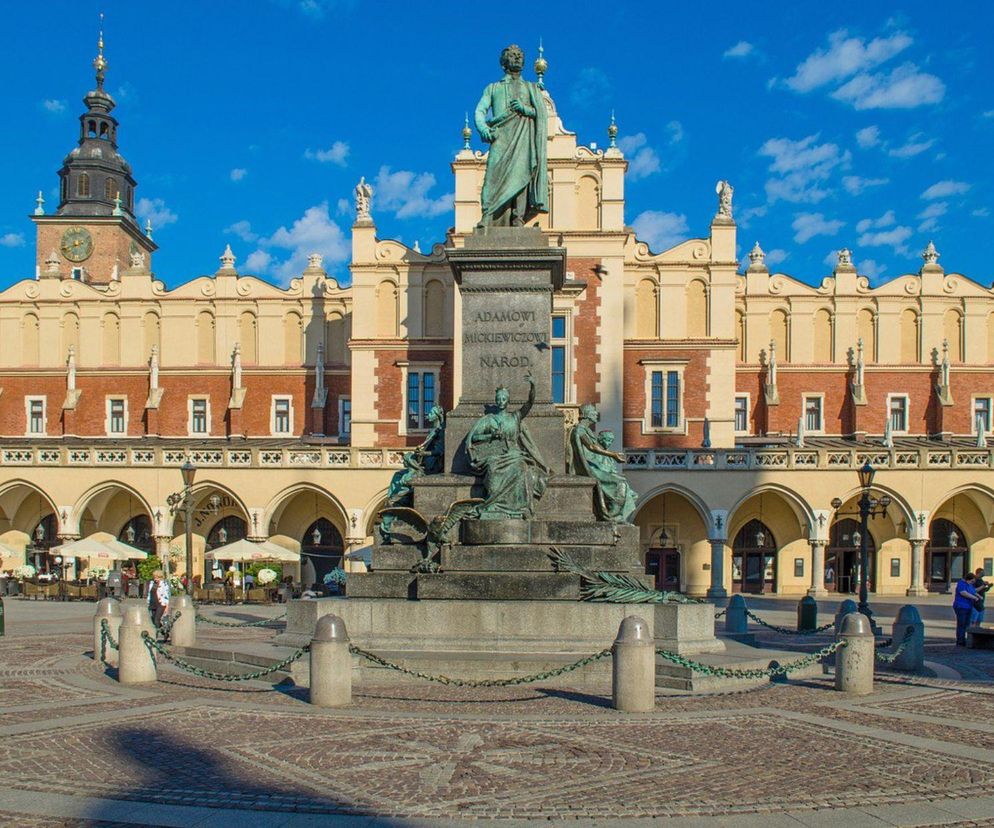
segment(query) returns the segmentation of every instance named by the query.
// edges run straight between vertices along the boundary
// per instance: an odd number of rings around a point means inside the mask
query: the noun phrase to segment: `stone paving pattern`
[[[26,607],[7,601],[8,634],[0,646],[0,789],[43,797],[54,790],[85,803],[111,800],[179,806],[254,810],[257,814],[348,814],[435,821],[457,818],[598,819],[726,815],[764,819],[789,812],[854,822],[841,810],[889,805],[959,805],[994,794],[994,652],[969,651],[930,641],[926,658],[964,678],[882,674],[874,696],[855,699],[833,692],[828,678],[702,697],[660,695],[655,713],[627,716],[611,710],[609,688],[577,690],[531,686],[481,690],[416,683],[356,687],[354,706],[341,712],[311,709],[300,689],[255,681],[225,686],[163,666],[156,685],[123,688],[89,656],[92,607],[59,608],[59,618],[47,619],[48,604]],[[2,813],[0,825],[122,825],[96,808],[82,817]],[[273,630],[200,626],[202,642],[266,641]],[[994,824],[994,798],[989,811],[970,820],[892,821],[888,824]],[[240,618],[259,617],[260,611],[244,610]]]

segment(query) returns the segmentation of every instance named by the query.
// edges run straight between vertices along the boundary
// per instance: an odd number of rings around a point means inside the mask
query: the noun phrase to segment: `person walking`
[[[148,589],[148,606],[156,631],[160,627],[163,616],[167,613],[171,592],[169,584],[165,578],[162,570],[154,570],[153,575],[153,580]]]
[[[975,570],[974,586],[978,599],[974,606],[970,626],[978,626],[982,624],[984,620],[986,594],[994,585],[994,583],[985,581],[984,578],[985,572],[982,566]]]
[[[956,618],[956,646],[966,646],[966,631],[970,623],[978,598],[974,583],[976,575],[972,572],[968,572],[964,577],[957,582],[955,589],[953,607]]]

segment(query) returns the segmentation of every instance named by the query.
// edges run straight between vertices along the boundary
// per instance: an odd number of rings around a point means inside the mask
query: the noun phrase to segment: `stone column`
[[[169,551],[171,538],[167,536],[154,536],[155,546],[155,554],[162,562],[164,574],[168,577],[170,574],[170,568]]]
[[[827,545],[827,541],[823,540],[808,540],[812,551],[812,559],[811,586],[807,593],[808,595],[816,598],[826,596],[827,592],[824,581],[825,561],[825,549]]]
[[[724,587],[724,558],[725,540],[718,538],[708,540],[711,545],[711,584],[705,596],[709,599],[727,599],[727,593]]]
[[[912,547],[911,562],[911,579],[910,586],[906,592],[906,596],[924,596],[928,594],[924,581],[924,551],[927,539],[912,539],[910,542]]]

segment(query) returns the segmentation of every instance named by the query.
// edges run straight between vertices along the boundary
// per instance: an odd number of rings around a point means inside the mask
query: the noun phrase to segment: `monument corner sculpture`
[[[595,428],[600,416],[595,406],[586,403],[580,410],[580,419],[570,432],[567,450],[567,469],[570,474],[594,478],[596,484],[595,495],[595,507],[599,519],[616,523],[630,523],[634,514],[637,497],[624,475],[618,471],[617,463],[625,461],[624,454],[611,451],[615,436],[609,429],[596,435]]]
[[[412,484],[415,479],[421,476],[442,473],[444,461],[444,446],[445,414],[441,406],[435,405],[430,410],[428,416],[430,430],[424,441],[412,450],[403,455],[403,468],[394,473],[388,488],[387,497],[387,507],[411,506],[413,493]],[[384,510],[380,527],[383,543],[388,545],[393,543],[392,528],[395,516]]]

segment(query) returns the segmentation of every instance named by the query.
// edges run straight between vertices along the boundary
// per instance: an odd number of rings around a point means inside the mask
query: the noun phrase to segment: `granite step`
[[[547,546],[496,545],[476,546],[458,544],[444,549],[441,558],[441,566],[444,571],[521,571],[550,572],[554,571]],[[634,554],[616,546],[577,545],[573,546],[562,545],[563,550],[569,554],[577,564],[591,571],[626,572],[641,568]],[[408,545],[392,545],[375,548],[371,564],[374,571],[410,571],[421,559],[421,552],[415,547]]]

